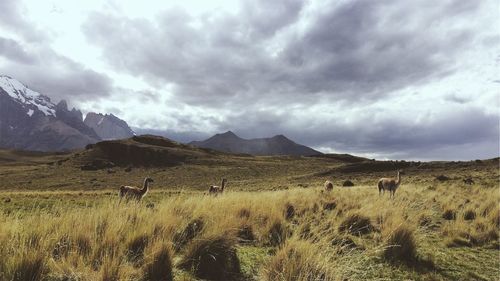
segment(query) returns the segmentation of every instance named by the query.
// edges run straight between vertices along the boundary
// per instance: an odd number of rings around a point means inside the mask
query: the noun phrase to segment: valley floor
[[[375,161],[344,155],[331,155],[324,157],[255,157],[232,155],[219,155],[169,167],[116,167],[91,171],[82,170],[76,160],[81,152],[70,154],[43,154],[0,150],[0,280],[60,281],[65,280],[262,280],[266,281],[285,280],[498,280],[500,275],[499,234],[500,220],[498,159],[463,162],[437,162],[431,163]],[[141,185],[145,175],[156,180],[141,203],[118,203],[118,187],[122,185]],[[394,200],[387,195],[379,196],[376,184],[379,177],[392,175],[398,168],[404,168],[406,173]],[[204,194],[210,184],[218,184],[221,177],[229,178],[229,183],[223,195],[215,197]],[[326,179],[334,181],[334,191],[324,192],[322,186]],[[462,179],[473,177],[475,184],[467,186]],[[352,181],[355,187],[341,187],[346,180]]]
[[[252,192],[230,191],[218,197],[208,196],[196,191],[170,191],[152,192],[139,203],[119,203],[115,191],[91,192],[66,191],[40,192],[3,192],[0,207],[0,280],[167,280],[158,277],[172,276],[173,280],[483,280],[497,280],[500,275],[498,232],[500,220],[498,189],[478,186],[464,186],[442,185],[425,186],[406,184],[399,189],[393,201],[387,195],[381,197],[373,186],[337,187],[331,192],[324,192],[317,186],[284,190]]]

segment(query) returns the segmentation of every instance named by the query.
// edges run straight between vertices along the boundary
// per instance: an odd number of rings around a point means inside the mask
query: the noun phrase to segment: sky
[[[0,0],[0,74],[10,75],[57,102],[62,99],[85,112],[112,113],[125,120],[133,127],[154,129],[166,132],[170,138],[184,141],[196,140],[230,130],[245,138],[268,137],[283,134],[295,141],[327,153],[347,153],[379,159],[434,160],[469,160],[499,157],[500,83],[500,2],[493,0],[478,1],[446,0],[387,1],[383,0],[320,1],[274,0],[213,1],[57,0]]]

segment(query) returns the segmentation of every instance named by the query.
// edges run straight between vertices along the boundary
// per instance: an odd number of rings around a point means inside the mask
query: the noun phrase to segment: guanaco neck
[[[147,192],[149,183],[147,177],[144,181],[143,188],[141,190],[142,194],[143,193]]]
[[[223,179],[221,183],[221,191],[223,191],[225,186],[225,180]]]
[[[400,171],[398,171],[397,176],[397,183],[398,187],[401,181],[401,176]]]

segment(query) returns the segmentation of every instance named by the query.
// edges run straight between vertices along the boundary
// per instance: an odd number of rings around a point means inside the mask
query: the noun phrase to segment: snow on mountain
[[[27,110],[26,114],[32,117],[35,107],[40,111],[47,116],[56,116],[55,109],[55,104],[50,101],[50,98],[32,90],[17,80],[5,75],[0,75],[0,86],[8,95],[21,104],[23,104]]]

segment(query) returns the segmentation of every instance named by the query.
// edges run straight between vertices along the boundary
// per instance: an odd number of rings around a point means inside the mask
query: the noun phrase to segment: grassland
[[[378,177],[394,173],[384,171],[383,164],[364,162],[342,157],[264,157],[228,156],[167,167],[117,167],[84,172],[67,159],[68,155],[20,155],[3,151],[0,155],[0,244],[0,280],[337,280],[497,280],[500,275],[499,239],[500,205],[498,159],[456,163],[390,163],[393,167],[405,166],[406,175],[394,200],[379,195],[375,185]],[[122,184],[140,183],[145,174],[156,179],[151,191],[140,203],[117,203],[117,187]],[[217,197],[203,195],[208,184],[216,183],[223,175],[230,180],[227,192]],[[332,179],[336,185],[332,192],[322,192],[322,181]],[[465,185],[461,179],[472,175],[476,185]],[[353,180],[355,187],[339,187],[344,180]],[[445,175],[450,179],[443,181],[435,180],[437,175]]]

